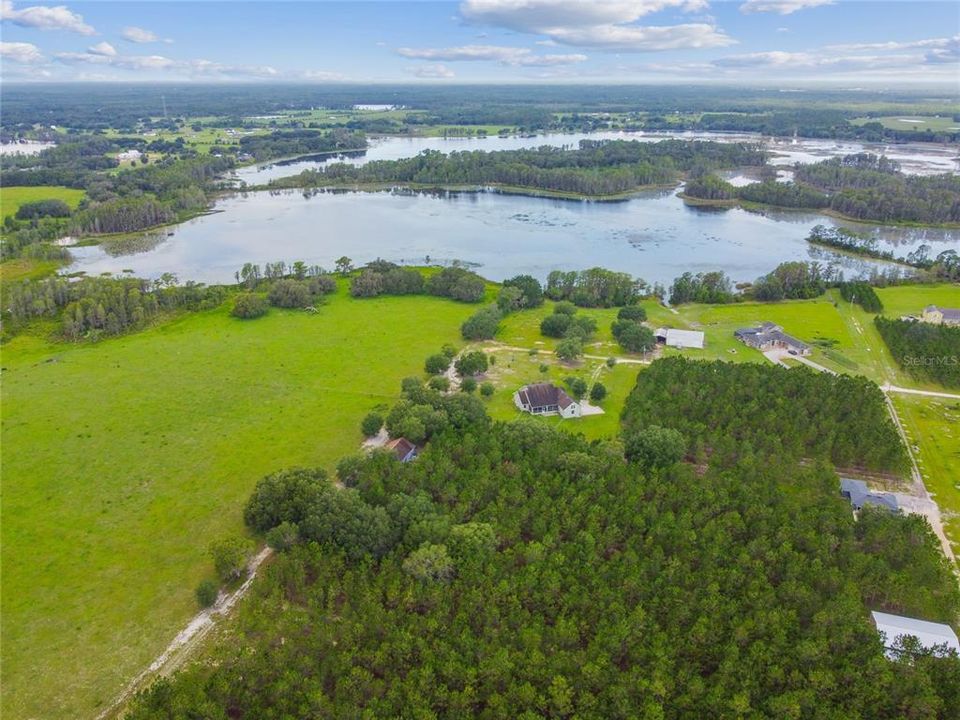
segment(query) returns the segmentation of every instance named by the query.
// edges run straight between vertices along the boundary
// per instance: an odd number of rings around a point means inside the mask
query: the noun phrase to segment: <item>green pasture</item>
[[[905,115],[896,115],[881,117],[862,117],[851,120],[851,124],[862,125],[872,122],[878,122],[885,127],[894,130],[909,131],[911,130],[921,132],[928,130],[936,132],[960,129],[960,122],[954,120],[952,116],[927,116]]]
[[[0,188],[0,218],[9,215],[15,215],[21,206],[28,203],[46,200],[57,199],[62,200],[74,210],[85,194],[83,190],[57,186],[33,186],[31,187],[8,187]]]
[[[2,601],[3,689],[2,716],[12,718],[91,718],[167,645],[197,609],[192,593],[198,581],[211,571],[206,549],[212,541],[242,530],[241,507],[256,481],[269,472],[296,465],[332,467],[340,456],[356,451],[360,443],[359,422],[367,411],[397,399],[401,377],[422,373],[423,358],[459,338],[459,324],[476,308],[429,296],[354,300],[340,294],[315,314],[275,310],[255,321],[230,318],[227,308],[189,315],[146,331],[92,345],[56,344],[35,336],[20,336],[4,346],[2,440],[4,451],[2,547],[4,590]]]

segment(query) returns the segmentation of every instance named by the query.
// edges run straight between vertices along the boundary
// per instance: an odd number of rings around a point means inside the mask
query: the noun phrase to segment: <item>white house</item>
[[[940,308],[934,305],[925,307],[921,317],[921,321],[933,324],[942,324],[950,326],[960,326],[960,309],[944,308]]]
[[[893,659],[898,655],[893,647],[898,637],[905,636],[911,636],[916,637],[922,647],[928,649],[938,645],[944,645],[960,653],[960,642],[954,630],[948,625],[874,611],[871,615],[878,632],[882,633],[887,656]]]
[[[537,383],[524,386],[514,393],[514,401],[519,410],[536,415],[559,415],[564,418],[579,418],[581,414],[581,406],[563,390],[549,383]]]

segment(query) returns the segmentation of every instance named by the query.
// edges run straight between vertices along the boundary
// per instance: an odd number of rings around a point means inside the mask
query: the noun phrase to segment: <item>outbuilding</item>
[[[384,448],[393,453],[400,462],[409,462],[417,457],[417,449],[416,445],[404,437],[400,437],[385,443]]]
[[[920,646],[926,649],[931,649],[937,646],[945,646],[960,653],[960,642],[954,630],[946,624],[931,622],[908,617],[873,611],[871,615],[877,630],[883,637],[887,657],[894,659],[901,653],[894,648],[897,638],[904,636],[914,636],[919,642]]]
[[[873,493],[863,481],[850,478],[841,478],[841,496],[849,500],[854,510],[859,511],[866,505],[873,505],[895,513],[899,511],[898,501],[892,493]]]
[[[679,349],[690,348],[703,349],[705,342],[704,332],[698,331],[667,328],[658,328],[655,334],[657,341],[662,343],[669,347],[674,347]]]

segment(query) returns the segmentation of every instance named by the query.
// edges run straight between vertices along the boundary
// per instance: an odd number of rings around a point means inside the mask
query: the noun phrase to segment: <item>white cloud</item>
[[[408,58],[451,62],[464,61],[491,61],[512,66],[548,66],[577,63],[586,60],[587,56],[582,54],[536,55],[528,48],[484,45],[468,45],[459,47],[418,49],[410,48],[398,48],[397,53]]]
[[[414,69],[413,74],[420,78],[431,79],[450,79],[455,77],[454,71],[441,63],[435,63],[420,66]]]
[[[931,38],[914,41],[891,41],[876,43],[857,43],[830,45],[824,49],[828,51],[841,51],[888,50],[892,51],[927,48],[948,48],[960,44],[960,34],[951,37]]]
[[[543,35],[555,43],[622,52],[643,52],[674,49],[719,47],[734,44],[734,40],[716,28],[712,22],[697,22],[668,26],[647,26],[634,24],[642,17],[662,10],[675,8],[685,12],[701,11],[709,5],[705,0],[465,0],[461,5],[461,13],[468,21],[506,28],[518,32]]]
[[[108,42],[104,41],[88,48],[88,53],[105,56],[113,56],[117,55],[116,49]]]
[[[0,19],[22,26],[43,30],[66,30],[85,35],[94,35],[95,31],[93,27],[85,23],[82,16],[71,11],[65,6],[37,6],[15,9],[12,0],[1,0],[0,5]]]
[[[43,61],[43,56],[39,49],[34,45],[30,43],[20,42],[0,42],[0,57],[13,62],[23,64],[37,63]]]
[[[85,53],[66,52],[58,53],[54,56],[58,62],[69,65],[98,65],[133,71],[162,71],[189,77],[214,78],[253,78],[264,79],[275,78],[280,75],[279,71],[270,66],[234,65],[225,64],[205,59],[177,60],[159,55],[125,55],[96,52],[92,50]]]
[[[300,77],[305,80],[325,82],[339,82],[345,80],[345,77],[340,73],[328,71],[308,70],[302,73]]]
[[[128,26],[123,29],[121,33],[122,37],[130,42],[141,44],[157,42],[161,40],[156,34],[151,31],[134,26]]]
[[[669,26],[641,26],[607,25],[579,28],[556,29],[551,36],[556,40],[564,44],[628,52],[639,52],[671,50],[692,48],[696,49],[728,46],[735,43],[732,38],[708,24],[693,23]]]
[[[835,0],[747,0],[740,7],[741,12],[746,13],[758,13],[773,12],[782,15],[787,15],[804,9],[834,4]]]

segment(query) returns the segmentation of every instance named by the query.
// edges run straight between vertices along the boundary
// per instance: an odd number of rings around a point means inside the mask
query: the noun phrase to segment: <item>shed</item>
[[[701,349],[704,347],[705,337],[703,332],[699,331],[675,329],[670,328],[665,331],[665,345],[678,348],[692,348]]]
[[[894,659],[898,654],[892,647],[899,636],[914,636],[923,648],[930,649],[938,645],[944,645],[960,653],[960,641],[952,628],[945,624],[926,621],[912,618],[873,611],[871,615],[876,628],[883,636],[887,656]]]

